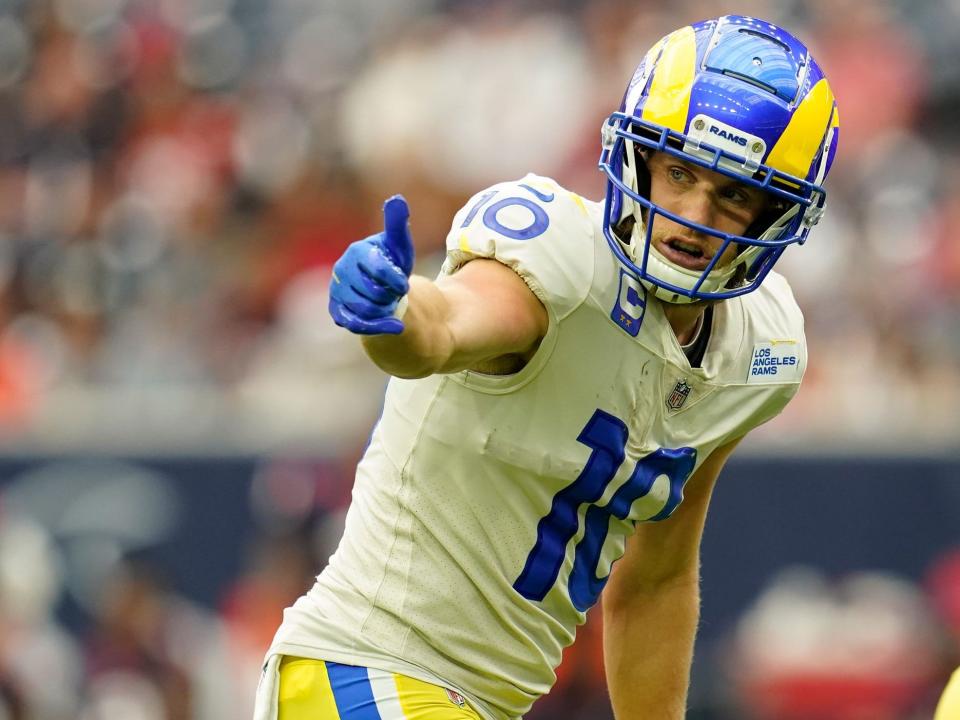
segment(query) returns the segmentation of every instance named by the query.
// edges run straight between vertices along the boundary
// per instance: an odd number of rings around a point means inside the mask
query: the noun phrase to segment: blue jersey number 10
[[[669,517],[682,500],[682,490],[695,465],[697,451],[692,448],[659,449],[638,461],[630,477],[605,506],[596,505],[624,461],[628,430],[621,420],[601,410],[596,410],[576,439],[591,449],[587,463],[574,482],[562,489],[554,496],[550,511],[538,523],[536,543],[528,555],[523,569],[513,586],[524,598],[542,601],[557,580],[569,542],[579,529],[581,507],[586,505],[584,534],[576,547],[573,567],[568,580],[571,601],[578,610],[585,611],[595,603],[608,579],[596,577],[602,548],[607,536],[611,517],[626,519],[634,502],[648,494],[658,476],[667,476],[670,484],[669,496],[663,508],[649,520],[656,521]]]
[[[539,205],[526,198],[513,196],[502,199],[487,208],[483,214],[483,222],[486,227],[508,238],[525,241],[542,235],[550,225],[549,215]],[[498,213],[502,210],[516,206],[523,207],[531,213],[532,218],[528,226],[515,228],[504,225],[498,220]],[[483,194],[472,207],[460,227],[467,227],[473,221],[479,210],[497,194],[498,190],[492,190]],[[553,193],[547,194],[525,184],[519,185],[544,203],[552,202],[555,197]]]

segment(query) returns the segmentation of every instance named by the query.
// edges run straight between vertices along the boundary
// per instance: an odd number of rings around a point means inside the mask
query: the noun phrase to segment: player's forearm
[[[682,720],[685,716],[690,669],[699,614],[699,586],[697,577],[692,575],[623,599],[604,596],[604,648],[607,683],[616,720],[642,720],[655,717],[659,720]]]
[[[407,296],[408,306],[403,316],[404,330],[400,335],[370,335],[362,338],[364,349],[373,362],[387,373],[401,378],[419,378],[438,372],[444,368],[453,353],[454,341],[446,321],[448,313],[447,299],[438,287],[429,279],[413,275],[410,279],[410,290]]]

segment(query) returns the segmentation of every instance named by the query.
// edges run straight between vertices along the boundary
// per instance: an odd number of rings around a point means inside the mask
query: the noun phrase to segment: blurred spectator
[[[192,717],[193,688],[186,670],[175,660],[175,652],[171,646],[174,621],[169,593],[153,569],[138,563],[129,563],[119,570],[103,590],[100,612],[97,623],[86,643],[88,686],[86,716],[91,720],[107,719],[112,708],[129,707],[135,717],[181,720]]]
[[[844,161],[854,163],[880,136],[914,126],[927,93],[926,65],[916,33],[908,14],[900,15],[892,3],[857,0],[811,0],[805,4],[810,20],[808,31],[813,39],[813,51],[828,77],[841,107],[842,156],[838,168]],[[883,112],[878,112],[878,102],[882,102]]]
[[[944,666],[947,671],[960,666],[960,546],[947,551],[937,558],[928,570],[925,579],[925,587],[933,607],[946,631],[944,639],[945,661]]]
[[[85,641],[86,677],[82,716],[86,720],[105,720],[122,717],[164,720],[191,720],[220,712],[226,704],[222,695],[230,688],[226,664],[227,660],[219,626],[212,615],[175,594],[152,564],[141,559],[127,559],[117,567],[103,588],[97,615]]]
[[[59,555],[47,531],[35,522],[0,511],[0,717],[15,720],[68,720],[75,716],[81,679],[81,662],[74,640],[58,625],[53,614],[61,584]]]
[[[886,574],[865,572],[832,582],[811,568],[795,568],[776,576],[740,621],[728,670],[735,684],[743,714],[758,720],[901,720],[929,715],[930,688],[941,685],[937,625],[918,587]]]
[[[248,704],[237,708],[238,716],[249,717],[253,712],[253,690],[257,684],[264,657],[285,609],[291,605],[312,582],[312,578],[322,567],[312,550],[312,544],[307,534],[295,533],[285,536],[258,538],[245,571],[227,592],[221,610],[229,634],[231,674],[237,679],[237,693]]]

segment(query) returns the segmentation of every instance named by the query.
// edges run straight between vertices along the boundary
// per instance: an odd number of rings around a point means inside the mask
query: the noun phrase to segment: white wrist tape
[[[399,320],[402,319],[406,312],[409,304],[407,295],[403,295],[405,296],[401,297],[393,314],[393,317]]]

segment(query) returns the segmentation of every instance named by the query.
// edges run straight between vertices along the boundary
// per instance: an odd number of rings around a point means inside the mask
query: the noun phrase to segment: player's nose
[[[680,215],[692,223],[709,228],[713,227],[715,216],[715,210],[713,202],[706,192],[698,192],[689,194],[685,201]],[[689,232],[699,236],[703,232],[691,226]]]
[[[713,204],[706,192],[697,192],[688,194],[685,202],[682,215],[688,220],[699,225],[705,225],[712,228],[713,214]]]

